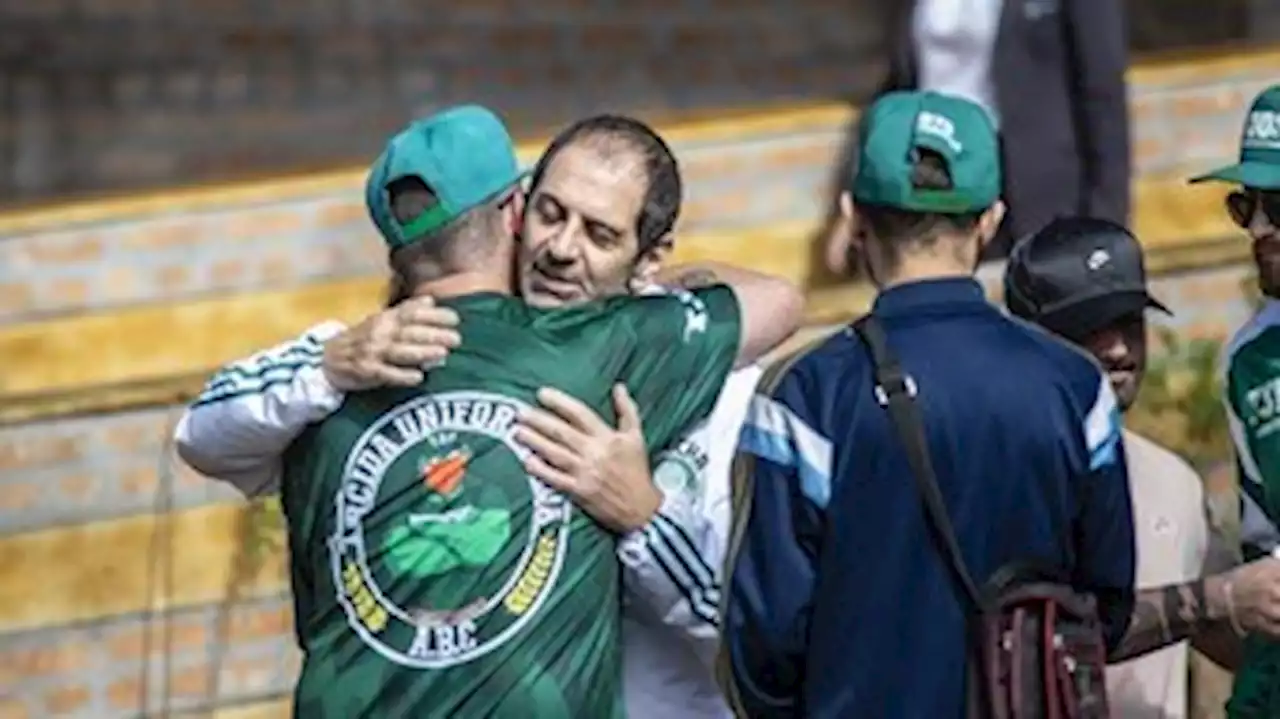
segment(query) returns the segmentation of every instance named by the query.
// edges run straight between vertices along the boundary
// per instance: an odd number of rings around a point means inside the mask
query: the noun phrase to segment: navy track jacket
[[[919,493],[887,413],[875,400],[873,368],[865,347],[850,329],[822,341],[760,387],[747,416],[735,465],[735,513],[724,614],[721,676],[741,716],[828,719],[962,719],[964,712],[966,641],[962,603],[929,530]],[[1065,568],[1077,588],[1097,593],[1109,645],[1120,641],[1132,611],[1135,555],[1131,505],[1117,403],[1108,382],[1092,358],[1038,328],[1008,317],[986,300],[979,284],[967,278],[922,281],[889,288],[874,302],[892,350],[916,383],[937,478],[969,570],[979,584],[1008,561],[1037,560]]]

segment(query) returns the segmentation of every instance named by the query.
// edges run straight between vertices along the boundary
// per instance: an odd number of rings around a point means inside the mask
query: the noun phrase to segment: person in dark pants
[[[1127,39],[1124,3],[1120,0],[916,0],[900,4],[902,11],[891,20],[886,91],[906,89],[932,90],[968,98],[988,111],[1001,134],[1004,177],[1003,197],[1009,209],[1004,227],[987,250],[987,258],[1007,256],[1013,240],[1032,232],[1059,215],[1091,216],[1125,224],[1129,222],[1131,161],[1126,93]]]
[[[860,136],[860,161],[841,198],[842,211],[851,221],[868,275],[879,289],[872,311],[916,390],[938,483],[966,565],[980,584],[1009,562],[1040,560],[1062,569],[1077,589],[1095,594],[1110,649],[1120,642],[1132,613],[1135,555],[1132,510],[1116,394],[1096,363],[1084,353],[990,304],[973,276],[979,254],[1003,218],[997,140],[987,115],[972,102],[927,91],[883,95],[868,111]],[[734,465],[734,522],[727,559],[719,676],[737,715],[755,719],[868,717],[962,719],[965,708],[966,618],[963,604],[930,531],[906,453],[876,395],[870,357],[850,327],[767,370],[747,413]]]

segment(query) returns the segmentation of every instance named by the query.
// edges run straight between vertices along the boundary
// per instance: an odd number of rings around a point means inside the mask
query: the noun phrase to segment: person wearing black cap
[[[1187,715],[1187,641],[1225,667],[1236,665],[1240,646],[1235,630],[1265,624],[1267,595],[1280,588],[1280,562],[1270,559],[1232,569],[1235,557],[1209,529],[1200,478],[1188,464],[1172,452],[1126,429],[1123,434],[1132,491],[1138,559],[1138,588],[1133,619],[1112,659],[1133,659],[1111,667],[1107,675],[1110,701],[1117,717],[1182,717]],[[1147,365],[1146,310],[1172,314],[1148,289],[1141,246],[1127,228],[1106,220],[1074,217],[1057,219],[1015,245],[1005,272],[1005,302],[1012,314],[1030,321],[1088,351],[1102,365],[1114,388],[1122,412],[1134,403]]]
[[[1133,404],[1146,359],[1144,310],[1149,308],[1171,315],[1167,307],[1152,296],[1147,289],[1141,246],[1125,228],[1108,220],[1074,217],[1056,219],[1018,244],[1006,269],[1006,303],[1013,314],[1030,320],[1087,349],[1099,359],[1111,382],[1123,410]]]

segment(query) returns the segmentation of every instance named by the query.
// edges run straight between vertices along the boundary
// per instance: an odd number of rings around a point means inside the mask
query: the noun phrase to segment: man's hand
[[[458,316],[452,309],[437,307],[431,297],[417,297],[371,316],[325,343],[323,357],[323,372],[334,388],[346,392],[385,386],[415,386],[423,381],[426,369],[442,363],[450,350],[459,345]]]
[[[1230,600],[1236,621],[1244,630],[1274,638],[1280,638],[1280,559],[1266,557],[1241,566],[1231,571],[1226,578],[1230,583]]]
[[[647,524],[661,505],[662,495],[652,482],[638,409],[624,386],[614,386],[613,398],[619,421],[617,429],[611,427],[591,409],[575,398],[552,388],[544,388],[538,392],[539,402],[551,412],[534,408],[522,418],[516,437],[533,451],[525,461],[526,470],[552,487],[569,494],[582,509],[602,524],[618,532],[635,530]]]

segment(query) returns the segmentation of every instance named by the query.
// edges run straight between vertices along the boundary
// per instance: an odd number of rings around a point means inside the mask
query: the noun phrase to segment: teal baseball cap
[[[984,211],[996,203],[1001,193],[1000,151],[996,131],[986,111],[973,102],[957,97],[926,91],[888,92],[873,103],[862,120],[858,160],[850,188],[855,202],[921,212],[960,214]],[[932,150],[944,158],[954,186],[948,190],[920,189],[913,186],[912,178],[916,155],[920,149]]]
[[[1240,145],[1239,162],[1193,178],[1189,181],[1193,183],[1211,180],[1226,182],[1266,190],[1280,190],[1280,85],[1274,85],[1263,91],[1255,98],[1245,120]]]
[[[501,119],[489,109],[474,104],[450,108],[416,121],[390,139],[382,153],[372,166],[366,184],[366,203],[370,216],[387,244],[393,250],[441,229],[468,211],[484,204],[516,186],[524,174],[519,167],[513,140]],[[438,202],[413,220],[402,224],[396,220],[391,210],[387,184],[406,177],[417,177],[437,196]]]

